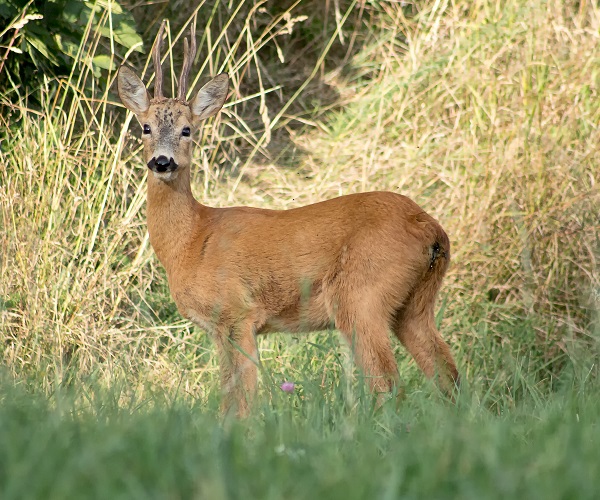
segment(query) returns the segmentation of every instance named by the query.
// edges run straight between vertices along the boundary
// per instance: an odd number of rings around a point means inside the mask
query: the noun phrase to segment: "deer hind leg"
[[[388,316],[384,312],[379,313],[375,310],[366,308],[364,303],[360,305],[360,299],[353,304],[347,301],[338,307],[335,316],[335,326],[343,335],[353,349],[357,364],[364,374],[372,391],[377,398],[379,404],[383,401],[384,395],[392,391],[398,380],[397,364],[390,344]]]
[[[396,315],[393,331],[404,346],[414,358],[418,365],[428,378],[436,378],[438,385],[448,396],[452,397],[453,393],[459,382],[459,375],[448,344],[443,339],[435,326],[433,303],[426,304],[424,308],[420,306],[414,298]]]
[[[258,351],[254,331],[254,324],[250,321],[246,321],[234,326],[219,329],[216,336],[216,341],[219,357],[221,382],[222,400],[221,407],[224,414],[234,412],[240,417],[247,417],[250,411],[256,390],[257,382]]]

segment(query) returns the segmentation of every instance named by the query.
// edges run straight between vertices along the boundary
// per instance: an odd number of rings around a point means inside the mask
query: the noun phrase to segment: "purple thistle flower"
[[[295,385],[293,382],[285,381],[287,382],[283,382],[280,387],[282,391],[286,392],[287,393],[291,393],[294,391]]]

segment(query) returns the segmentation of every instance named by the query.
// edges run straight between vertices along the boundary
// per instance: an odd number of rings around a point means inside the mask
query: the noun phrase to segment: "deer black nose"
[[[163,173],[169,171],[173,171],[177,169],[177,165],[172,157],[170,159],[163,155],[162,155],[157,158],[152,158],[148,163],[148,167],[152,170],[156,172]]]
[[[169,167],[171,162],[166,156],[162,155],[157,158],[156,157],[155,163],[159,172],[163,172],[166,171],[167,167]]]

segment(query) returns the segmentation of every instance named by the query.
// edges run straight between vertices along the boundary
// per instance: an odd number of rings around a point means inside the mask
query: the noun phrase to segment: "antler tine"
[[[178,87],[178,91],[177,100],[185,101],[187,90],[187,79],[189,71],[191,65],[189,62],[189,48],[188,39],[184,37],[184,59]]]
[[[161,55],[160,55],[163,39],[163,34],[165,26],[165,20],[163,20],[156,38],[153,50],[153,61],[155,69],[154,99],[159,99],[163,97],[162,90],[162,85],[163,79],[161,61]]]
[[[188,47],[188,40],[184,38],[184,60],[181,74],[178,89],[178,99],[185,102],[186,97],[189,73],[195,58],[196,52],[196,16],[194,16],[190,31],[190,44]]]

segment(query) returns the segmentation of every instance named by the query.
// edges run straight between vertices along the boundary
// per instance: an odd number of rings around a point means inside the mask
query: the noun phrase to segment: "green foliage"
[[[103,69],[115,69],[117,57],[132,49],[141,51],[142,41],[135,28],[135,22],[131,14],[123,9],[117,0],[98,0],[91,2],[76,0],[0,0],[0,25],[6,26],[0,33],[0,54],[2,58],[0,69],[0,94],[6,94],[8,89],[22,86],[30,90],[40,84],[45,77],[67,77],[73,72],[75,77],[87,68],[91,69],[98,80]],[[19,89],[18,95],[24,92]]]
[[[375,413],[363,393],[353,402],[344,399],[342,386],[329,388],[328,393],[338,393],[332,404],[321,390],[290,394],[274,391],[262,400],[253,417],[243,422],[222,421],[217,414],[215,396],[204,403],[191,403],[158,393],[140,399],[132,389],[118,384],[108,391],[92,381],[66,389],[60,386],[48,397],[4,378],[0,387],[0,496],[4,499],[122,498],[299,499],[335,499],[458,498],[469,500],[515,498],[594,499],[600,487],[600,437],[596,421],[600,408],[600,388],[596,379],[574,374],[556,393],[542,393],[539,402],[530,396],[514,407],[505,402],[495,416],[480,406],[476,386],[460,395],[456,406],[421,393],[410,393],[398,411],[392,401]]]

